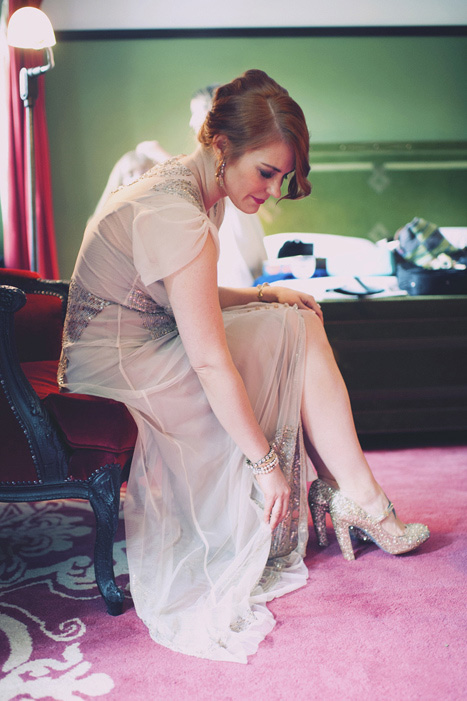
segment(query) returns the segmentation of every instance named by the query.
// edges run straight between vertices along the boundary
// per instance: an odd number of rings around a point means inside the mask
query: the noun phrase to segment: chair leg
[[[105,601],[108,613],[114,616],[121,615],[123,606],[124,594],[116,585],[113,566],[113,543],[118,524],[120,497],[120,467],[116,465],[101,471],[91,483],[89,490],[89,499],[96,517],[96,536],[94,558],[94,562],[96,581],[100,592]]]

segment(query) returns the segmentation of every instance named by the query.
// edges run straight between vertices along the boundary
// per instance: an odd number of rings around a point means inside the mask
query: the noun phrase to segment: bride
[[[414,549],[430,536],[426,525],[401,523],[373,475],[357,441],[347,393],[324,331],[322,310],[311,295],[275,286],[235,289],[218,287],[216,267],[219,254],[218,229],[222,221],[225,196],[242,212],[254,214],[269,197],[295,199],[309,195],[309,137],[303,113],[286,91],[262,71],[252,70],[216,90],[213,103],[199,134],[196,152],[158,165],[134,183],[115,192],[87,226],[71,282],[59,377],[62,389],[110,397],[125,403],[136,420],[138,435],[124,506],[131,591],[136,610],[156,642],[183,653],[212,659],[245,662],[275,624],[266,602],[306,584],[307,570],[303,562],[308,533],[306,491],[308,457],[320,477],[312,483],[309,500],[320,544],[326,544],[325,515],[329,511],[344,557],[353,559],[350,529],[394,554]]]

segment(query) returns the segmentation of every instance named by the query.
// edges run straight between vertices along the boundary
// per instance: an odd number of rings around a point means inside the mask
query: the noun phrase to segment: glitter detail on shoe
[[[377,517],[373,517],[368,514],[359,506],[322,480],[317,479],[311,483],[308,500],[318,543],[322,547],[328,547],[328,535],[326,529],[326,513],[330,513],[336,535],[343,554],[346,560],[354,560],[355,556],[350,538],[354,538],[362,542],[373,542],[386,552],[396,555],[413,550],[429,538],[430,533],[427,527],[420,523],[408,523],[402,536],[393,536],[380,525],[395,509],[390,501],[382,514]],[[351,517],[338,512],[338,505],[341,509],[344,502]],[[331,514],[331,504],[334,504],[334,510]]]
[[[429,529],[425,525],[418,523],[410,523],[405,526],[405,532],[398,536],[392,535],[385,530],[381,523],[387,516],[390,511],[394,511],[391,503],[380,517],[373,517],[352,500],[346,497],[336,489],[329,502],[329,511],[338,542],[345,560],[355,560],[349,529],[353,527],[361,530],[379,547],[386,552],[393,555],[405,553],[413,550],[418,547],[430,537]]]
[[[317,538],[319,546],[324,547],[328,547],[328,537],[326,527],[326,512],[329,512],[329,503],[333,494],[336,490],[332,487],[320,479],[316,479],[311,484],[308,496],[308,500],[314,528]]]

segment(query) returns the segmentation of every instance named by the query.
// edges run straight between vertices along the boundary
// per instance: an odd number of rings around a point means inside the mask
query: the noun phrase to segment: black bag
[[[419,218],[415,218],[411,222],[398,231],[396,235],[399,245],[395,252],[396,270],[399,287],[412,295],[460,295],[467,294],[467,288],[466,249],[457,249],[448,242],[436,225]]]
[[[448,269],[430,270],[409,263],[396,253],[396,273],[399,287],[407,291],[409,295],[413,296],[418,295],[467,295],[467,270]]]

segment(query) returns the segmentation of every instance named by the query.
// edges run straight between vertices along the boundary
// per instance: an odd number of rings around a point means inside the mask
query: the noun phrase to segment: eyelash
[[[271,179],[273,176],[275,174],[268,171],[264,171],[260,169],[260,173],[262,177],[266,179]],[[282,183],[283,183],[288,180],[288,174],[285,174],[282,179]]]

